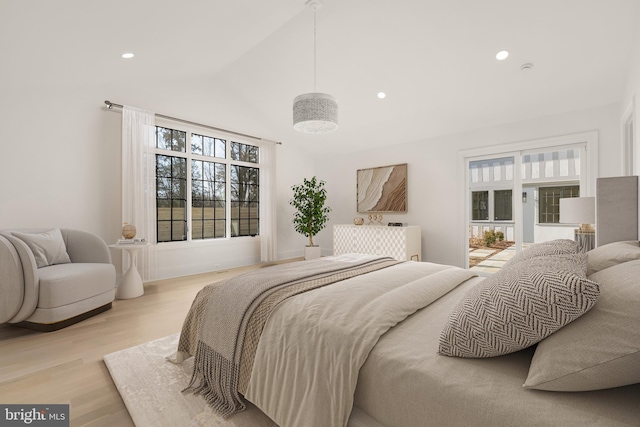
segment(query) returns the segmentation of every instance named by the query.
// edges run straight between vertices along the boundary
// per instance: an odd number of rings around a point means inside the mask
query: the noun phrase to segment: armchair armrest
[[[0,294],[2,297],[0,300],[0,323],[5,323],[14,317],[18,312],[22,304],[24,297],[24,277],[20,258],[16,250],[9,240],[0,235]]]
[[[66,249],[72,263],[104,263],[111,264],[112,260],[108,245],[98,236],[91,233],[79,230],[63,229],[61,231],[65,241]]]
[[[15,316],[9,320],[9,323],[16,323],[26,319],[31,315],[36,308],[39,296],[39,279],[37,271],[37,265],[33,254],[26,243],[8,233],[3,233],[2,237],[14,247],[19,259],[19,268],[21,269],[23,282],[22,283],[23,289],[21,307]]]

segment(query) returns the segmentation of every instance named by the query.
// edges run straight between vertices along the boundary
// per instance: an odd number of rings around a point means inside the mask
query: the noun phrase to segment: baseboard
[[[87,319],[112,308],[112,302],[79,315],[55,323],[47,324],[43,324],[25,321],[13,324],[17,326],[41,332],[53,332],[67,327]]]

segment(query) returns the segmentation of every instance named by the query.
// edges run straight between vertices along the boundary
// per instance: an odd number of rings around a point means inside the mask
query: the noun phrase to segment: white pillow
[[[71,263],[60,229],[53,229],[49,231],[40,233],[33,233],[11,232],[12,235],[26,243],[33,253],[38,268],[45,267],[49,265]]]
[[[598,247],[588,252],[587,271],[587,275],[589,276],[597,272],[612,266],[637,259],[640,259],[640,247],[638,241],[622,241],[615,242]]]
[[[534,389],[554,391],[582,391],[602,389],[640,383],[640,288],[639,284],[640,270],[640,260],[634,260],[604,269],[589,277],[600,284],[600,298],[591,310],[581,317],[543,340],[537,346],[524,387]]]

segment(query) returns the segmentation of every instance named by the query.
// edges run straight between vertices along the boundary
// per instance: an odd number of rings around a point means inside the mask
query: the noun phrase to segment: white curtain
[[[155,120],[154,113],[124,105],[122,115],[122,221],[134,225],[137,231],[136,238],[146,238],[148,245],[144,250],[139,252],[137,259],[137,266],[143,281],[154,280],[156,271],[155,258],[156,229],[155,208],[155,156],[153,151],[155,144]],[[123,253],[123,272],[128,268],[128,256]]]
[[[276,224],[276,187],[275,183],[276,161],[276,143],[271,141],[263,140],[260,149],[260,161],[261,165],[260,172],[260,228],[261,250],[261,262],[267,262],[277,260]]]

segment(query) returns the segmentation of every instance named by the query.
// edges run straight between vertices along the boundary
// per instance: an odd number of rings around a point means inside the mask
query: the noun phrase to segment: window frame
[[[559,200],[563,198],[572,197],[580,197],[580,184],[562,184],[560,185],[551,185],[543,187],[538,187],[537,191],[538,191],[537,223],[540,225],[550,225],[561,224],[559,220],[560,213],[559,208]],[[545,217],[551,214],[555,218],[557,215],[557,221],[547,222],[549,221],[542,221],[543,211],[542,213],[543,207],[547,207],[546,200],[543,205],[543,190],[556,190],[557,188],[560,192],[557,204],[553,204],[550,206],[557,206],[557,212],[544,212]],[[565,190],[569,190],[572,195],[566,196],[565,194]],[[577,195],[573,195],[576,188],[577,190]],[[552,197],[555,199],[555,193]],[[548,198],[546,196],[544,200]]]
[[[174,157],[181,157],[186,159],[186,230],[186,240],[161,241],[157,235],[155,243],[161,247],[185,245],[195,245],[220,244],[220,242],[227,242],[233,238],[234,240],[259,236],[260,224],[260,213],[256,211],[258,226],[257,234],[236,236],[231,234],[231,186],[230,181],[232,165],[255,168],[257,176],[257,191],[259,199],[261,170],[260,157],[261,145],[252,139],[226,133],[222,131],[216,131],[185,123],[156,119],[155,128],[166,128],[186,132],[185,145],[185,151],[172,151],[154,146],[152,150],[154,156],[159,155]],[[224,228],[224,237],[217,237],[193,238],[193,176],[193,160],[214,163],[223,164],[225,169],[224,198],[225,207]],[[225,140],[225,158],[204,155],[192,152],[192,135],[197,135],[214,139],[216,145],[219,140]],[[231,152],[232,142],[256,147],[257,157],[257,163],[232,159]],[[156,229],[158,226],[158,218],[155,217]],[[157,202],[153,207],[157,213]],[[157,187],[153,188],[157,193]]]

